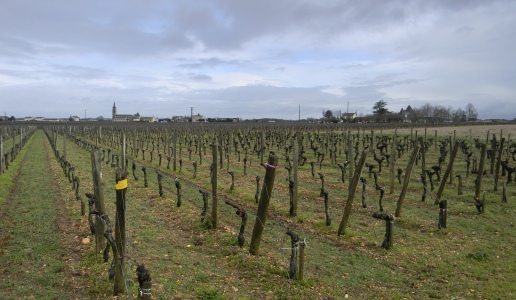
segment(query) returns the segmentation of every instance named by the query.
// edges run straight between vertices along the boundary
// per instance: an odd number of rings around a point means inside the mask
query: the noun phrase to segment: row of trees
[[[428,103],[418,108],[413,108],[409,105],[406,109],[403,109],[399,112],[391,112],[387,107],[387,101],[381,100],[375,103],[372,110],[373,114],[359,117],[353,120],[353,122],[409,122],[413,123],[418,122],[459,122],[474,121],[478,119],[478,114],[477,110],[473,104],[469,103],[463,108],[454,109],[450,106],[446,107],[442,105],[433,105]],[[334,114],[331,110],[323,110],[323,122],[339,122],[339,116]]]
[[[431,119],[437,121],[452,121],[456,122],[467,121],[474,121],[478,119],[478,113],[474,105],[470,103],[467,104],[464,109],[460,108],[454,109],[450,106],[446,107],[442,105],[432,105],[428,103],[413,111],[413,119],[418,119],[422,118]]]
[[[402,109],[399,113],[390,112],[387,108],[387,102],[380,100],[375,103],[373,107],[373,115],[365,116],[364,119],[368,120],[400,122],[439,122],[450,121],[457,122],[474,121],[478,119],[478,113],[474,105],[470,103],[467,104],[464,109],[460,108],[454,109],[450,106],[446,107],[442,105],[432,105],[428,103],[418,108],[413,108],[409,105],[406,109]]]

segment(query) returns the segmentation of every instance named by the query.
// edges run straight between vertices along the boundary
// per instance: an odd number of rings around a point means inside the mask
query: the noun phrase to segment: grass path
[[[0,282],[0,299],[85,299],[80,287],[74,279],[81,273],[73,270],[70,253],[75,252],[62,244],[64,237],[60,229],[62,221],[66,221],[59,208],[62,201],[59,192],[54,185],[55,174],[49,173],[50,167],[50,146],[42,131],[37,131],[28,143],[22,153],[17,159],[21,160],[19,172],[17,176],[13,178],[13,185],[4,205],[1,209],[2,215],[0,222],[0,270],[2,274]]]

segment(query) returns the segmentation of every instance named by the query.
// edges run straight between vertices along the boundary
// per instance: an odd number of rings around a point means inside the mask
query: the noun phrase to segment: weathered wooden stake
[[[252,237],[250,245],[250,253],[254,255],[258,254],[262,235],[267,216],[267,211],[272,194],[273,189],[274,185],[275,174],[278,158],[272,153],[268,157],[268,162],[266,165],[266,172],[260,198],[257,214],[253,230]]]
[[[105,214],[104,193],[104,189],[102,181],[102,165],[100,159],[100,153],[97,149],[91,152],[92,167],[93,183],[95,208],[101,215]],[[95,218],[95,253],[98,254],[105,248],[106,244],[106,240],[103,234],[105,230],[105,226],[103,221],[97,215]]]
[[[122,169],[124,169],[124,171],[127,167],[125,163],[126,159],[126,136],[124,131],[122,138],[122,145],[123,143],[122,152]]]
[[[116,170],[116,207],[115,238],[117,253],[114,253],[115,265],[114,291],[114,295],[118,295],[124,293],[126,289],[126,283],[124,275],[126,272],[125,268],[126,258],[126,201],[127,179],[127,174],[126,170],[120,168]]]
[[[503,183],[502,198],[502,203],[507,203],[507,191],[506,182]]]
[[[368,153],[367,149],[363,151],[355,172],[350,181],[350,185],[348,193],[348,198],[344,210],[343,216],[339,226],[338,233],[339,236],[345,233],[345,231],[351,210],[356,190],[359,181],[361,176],[361,173]]]
[[[297,216],[298,198],[298,156],[297,152],[298,141],[295,139],[299,139],[296,134],[296,136],[292,141],[292,145],[293,167],[293,179],[292,177],[293,185],[293,193],[292,198],[293,196],[292,203],[293,207],[292,208],[292,215],[293,217]]]
[[[174,130],[173,141],[173,170],[175,173],[176,169],[177,147],[177,130]]]
[[[486,144],[482,144],[481,146],[480,163],[479,162],[477,177],[475,181],[475,199],[477,207],[478,210],[479,208],[479,212],[483,212],[483,204],[480,200],[480,194],[482,190],[482,179],[484,171],[484,165],[486,154]],[[479,204],[482,204],[482,207],[479,207]]]
[[[416,144],[414,148],[408,163],[405,173],[404,181],[403,185],[402,190],[398,199],[397,206],[395,214],[395,217],[400,217],[401,213],[401,210],[402,206],[410,180],[412,168],[416,159],[417,154],[418,156],[419,148],[420,148],[419,144]]]
[[[259,198],[260,190],[259,191],[260,183],[260,177],[258,176],[255,177],[256,182],[256,186],[255,201],[257,203],[259,202]]]
[[[500,170],[501,162],[502,161],[503,147],[505,140],[505,138],[501,138],[499,147],[498,152],[496,164],[495,174],[494,181],[494,191],[497,191],[498,189],[498,182]]]
[[[66,143],[66,132],[67,131],[63,130],[63,156],[66,161],[67,150]]]
[[[458,151],[459,146],[459,142],[457,141],[456,141],[453,148],[452,152],[450,155],[449,162],[446,170],[440,183],[440,184],[436,197],[434,204],[438,205],[446,184],[447,179],[451,172],[456,155]]]
[[[439,229],[446,228],[447,216],[447,200],[443,200],[439,202],[440,211],[439,212],[439,216],[438,227]]]
[[[349,183],[348,188],[351,187],[353,175],[353,173],[355,170],[355,161],[353,149],[353,139],[351,134],[349,132],[348,135],[348,154],[349,160],[348,158],[349,164],[349,176],[348,174],[349,179]]]
[[[0,175],[4,174],[4,149],[3,136],[4,135],[0,134]]]
[[[394,192],[394,180],[395,176],[394,172],[395,152],[396,148],[397,148],[396,144],[397,134],[397,129],[395,129],[395,130],[391,147],[391,151],[389,163],[390,177],[390,194],[393,194]]]
[[[212,160],[213,158],[212,165],[213,167],[211,180],[212,188],[212,209],[211,216],[212,228],[217,229],[218,223],[218,209],[217,186],[217,181],[218,171],[217,164],[218,146],[216,142],[216,140],[212,145]]]
[[[298,278],[299,280],[303,280],[304,278],[304,273],[305,255],[305,251],[306,243],[304,239],[303,241],[299,241],[299,265]]]

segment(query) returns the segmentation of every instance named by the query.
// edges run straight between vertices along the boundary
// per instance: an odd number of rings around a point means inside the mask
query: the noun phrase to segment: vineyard
[[[516,125],[415,126],[275,123],[229,124],[66,123],[62,124],[1,125],[0,204],[0,299],[19,299],[119,299],[417,299],[509,299],[516,295],[516,262],[514,258],[516,204],[515,169],[516,143],[510,139],[516,135]]]

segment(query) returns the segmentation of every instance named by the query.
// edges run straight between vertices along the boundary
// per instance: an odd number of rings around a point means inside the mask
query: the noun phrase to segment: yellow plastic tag
[[[122,180],[118,182],[117,181],[116,187],[115,185],[116,190],[126,189],[128,185],[127,179],[124,179]]]

